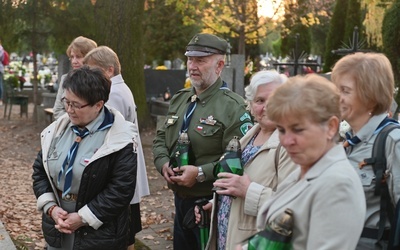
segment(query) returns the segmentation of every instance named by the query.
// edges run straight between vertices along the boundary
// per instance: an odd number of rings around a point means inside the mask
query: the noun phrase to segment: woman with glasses
[[[75,38],[67,48],[66,53],[70,61],[72,69],[77,69],[83,66],[83,60],[86,54],[93,49],[97,47],[97,43],[90,39],[82,36],[78,36],[80,37]],[[53,108],[53,113],[54,119],[57,119],[66,113],[65,107],[61,100],[64,95],[63,83],[67,74],[63,74],[59,82],[58,90],[55,102]]]
[[[108,99],[111,85],[109,80],[100,69],[92,69],[85,66],[70,72],[65,79],[63,86],[65,92],[62,102],[67,113],[54,122],[41,133],[41,149],[33,165],[33,189],[37,199],[37,207],[42,213],[42,228],[44,237],[48,245],[48,250],[59,249],[126,249],[128,241],[129,215],[129,204],[135,191],[137,167],[136,160],[137,131],[132,123],[126,121],[118,111],[104,105]]]

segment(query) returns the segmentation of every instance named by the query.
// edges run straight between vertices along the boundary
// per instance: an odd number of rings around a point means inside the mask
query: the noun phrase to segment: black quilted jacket
[[[136,174],[137,170],[136,159],[136,153],[134,153],[132,144],[129,144],[122,149],[98,159],[87,165],[83,173],[75,210],[76,212],[86,204],[97,218],[104,223],[96,230],[89,226],[85,226],[78,229],[75,233],[74,250],[107,249],[127,249],[127,243],[129,216],[129,204],[134,194],[136,182]],[[52,192],[49,180],[45,172],[42,160],[42,154],[40,151],[33,165],[33,189],[37,198],[45,193]],[[55,227],[55,223],[50,217],[43,213],[42,218],[42,229],[46,241],[50,246],[57,247],[61,247],[61,235]]]

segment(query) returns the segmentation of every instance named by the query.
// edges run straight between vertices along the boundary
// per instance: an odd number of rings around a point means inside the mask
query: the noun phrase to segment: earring
[[[372,113],[371,112],[367,113],[370,115],[368,116],[372,116]]]

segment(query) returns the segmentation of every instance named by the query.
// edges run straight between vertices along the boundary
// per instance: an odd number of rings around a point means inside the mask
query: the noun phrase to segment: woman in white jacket
[[[110,48],[106,46],[99,46],[88,53],[83,60],[83,63],[91,67],[99,67],[110,77],[111,83],[111,88],[109,98],[106,105],[114,108],[121,112],[125,119],[126,120],[132,122],[136,129],[138,134],[137,143],[137,179],[136,183],[135,194],[131,202],[130,210],[131,216],[131,224],[129,244],[128,250],[134,250],[135,235],[142,230],[140,208],[140,202],[141,198],[150,194],[145,163],[144,155],[139,133],[136,106],[132,92],[125,82],[121,74],[121,66],[117,54]]]

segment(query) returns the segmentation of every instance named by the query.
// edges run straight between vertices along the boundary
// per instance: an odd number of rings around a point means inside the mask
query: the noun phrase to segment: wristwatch
[[[205,181],[205,175],[202,169],[202,167],[198,167],[198,174],[196,178],[197,182],[198,182],[200,183]]]

